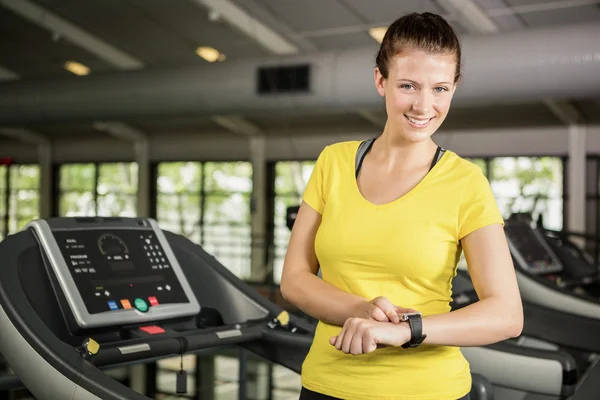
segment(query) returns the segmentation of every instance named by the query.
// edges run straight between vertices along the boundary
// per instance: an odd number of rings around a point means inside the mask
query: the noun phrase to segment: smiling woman
[[[401,135],[397,138],[411,142],[419,141],[432,135],[441,125],[448,113],[453,95],[461,75],[461,49],[459,41],[452,29],[442,18],[432,14],[427,14],[417,18],[406,18],[392,25],[387,31],[376,59],[375,78],[376,87],[380,95],[385,97],[389,128]]]
[[[521,302],[511,258],[503,231],[503,221],[488,182],[479,167],[451,151],[437,146],[432,137],[447,116],[460,77],[461,53],[459,41],[450,25],[441,17],[430,13],[413,13],[400,18],[390,26],[383,40],[374,69],[375,88],[384,99],[388,118],[382,134],[374,140],[336,143],[326,147],[319,156],[306,188],[292,231],[283,267],[280,290],[286,299],[319,321],[311,349],[303,365],[301,399],[333,398],[358,399],[454,400],[468,398],[471,385],[469,366],[459,347],[484,345],[519,336],[523,322]],[[451,282],[463,251],[479,298],[478,303],[450,312]]]

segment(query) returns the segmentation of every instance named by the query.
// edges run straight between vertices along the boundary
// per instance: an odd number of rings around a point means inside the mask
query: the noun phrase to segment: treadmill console
[[[506,235],[512,255],[521,268],[532,274],[540,275],[563,272],[563,266],[538,230],[534,229],[526,222],[519,221],[506,224],[505,229]]]
[[[182,317],[198,314],[200,307],[163,233],[154,220],[142,218],[56,218],[54,219],[33,221],[25,227],[33,230],[45,256],[48,272],[54,275],[55,290],[62,292],[65,304],[71,313],[78,328],[85,329],[107,326],[115,326]]]

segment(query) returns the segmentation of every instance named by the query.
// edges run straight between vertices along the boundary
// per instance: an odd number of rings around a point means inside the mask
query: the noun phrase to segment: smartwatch
[[[402,315],[402,321],[408,321],[411,331],[411,339],[400,347],[404,348],[415,348],[421,345],[421,343],[425,340],[426,336],[422,332],[422,313],[406,313]]]

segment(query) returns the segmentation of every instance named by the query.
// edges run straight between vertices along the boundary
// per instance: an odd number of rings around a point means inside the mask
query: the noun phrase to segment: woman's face
[[[377,67],[375,71],[375,81],[377,89],[380,95],[385,97],[386,109],[388,117],[388,123],[395,134],[399,134],[405,142],[417,142],[428,138],[435,133],[447,116],[456,86],[454,82],[456,69],[456,56],[452,54],[432,54],[419,50],[411,50],[402,53],[392,58],[388,66],[389,76],[385,80]]]

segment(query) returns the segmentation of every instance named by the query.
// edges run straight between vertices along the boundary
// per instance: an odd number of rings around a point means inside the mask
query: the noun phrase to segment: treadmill
[[[30,392],[39,400],[71,399],[148,400],[145,396],[111,378],[103,371],[129,365],[145,363],[221,346],[238,345],[266,359],[300,373],[302,363],[312,343],[315,326],[302,318],[292,315],[268,300],[234,275],[198,245],[182,236],[161,230],[155,220],[146,218],[112,218],[92,217],[40,219],[29,223],[23,231],[7,237],[0,245],[0,352]],[[489,381],[474,373],[471,395],[474,400],[493,400]],[[176,393],[186,393],[185,370],[177,374]]]
[[[523,303],[525,321],[522,335],[515,339],[484,347],[490,349],[496,349],[500,346],[519,346],[518,352],[523,350],[526,354],[537,350],[541,358],[555,358],[564,367],[562,376],[563,396],[574,394],[573,399],[586,398],[600,398],[600,303],[588,293],[583,293],[573,290],[584,282],[593,285],[596,273],[593,268],[584,268],[580,265],[570,269],[574,264],[562,264],[572,249],[561,248],[560,256],[555,252],[556,246],[565,246],[549,239],[543,230],[534,227],[530,218],[525,214],[516,214],[505,220],[505,230]],[[464,263],[453,282],[453,309],[462,308],[478,300]],[[473,350],[463,349],[475,372],[482,373],[496,386],[503,387],[503,383],[491,363],[486,363],[478,357],[473,358]],[[533,364],[518,374],[529,379],[529,386],[537,383],[533,377],[537,367]],[[518,388],[542,394],[543,387],[531,388],[526,385]],[[501,370],[508,370],[504,365]]]
[[[534,223],[529,213],[517,213],[512,215],[507,219],[505,228],[512,252],[521,269],[528,273],[534,280],[569,296],[590,302],[600,304],[600,273],[592,258],[580,249],[564,235],[559,232],[545,230],[542,226]]]
[[[567,264],[563,263],[568,252],[563,247],[560,258],[556,251],[558,243],[548,239],[543,230],[535,228],[527,214],[514,214],[505,221],[505,232],[512,256],[522,300],[527,304],[527,318],[538,321],[525,326],[525,334],[541,338],[557,344],[589,355],[600,354],[600,301],[588,292],[582,293],[576,289],[584,282],[592,286],[597,278],[597,272],[575,267],[573,263]]]
[[[582,360],[579,356],[568,349],[534,336],[528,336],[525,332],[531,331],[530,325],[540,323],[539,318],[530,318],[530,306],[524,302],[525,320],[524,333],[517,338],[479,347],[462,347],[461,351],[469,363],[472,372],[485,376],[492,383],[495,400],[549,400],[568,399],[573,400],[598,399],[600,394],[600,366],[597,359]],[[478,301],[478,297],[468,272],[459,269],[452,283],[453,299],[451,306],[453,311],[465,307]]]

